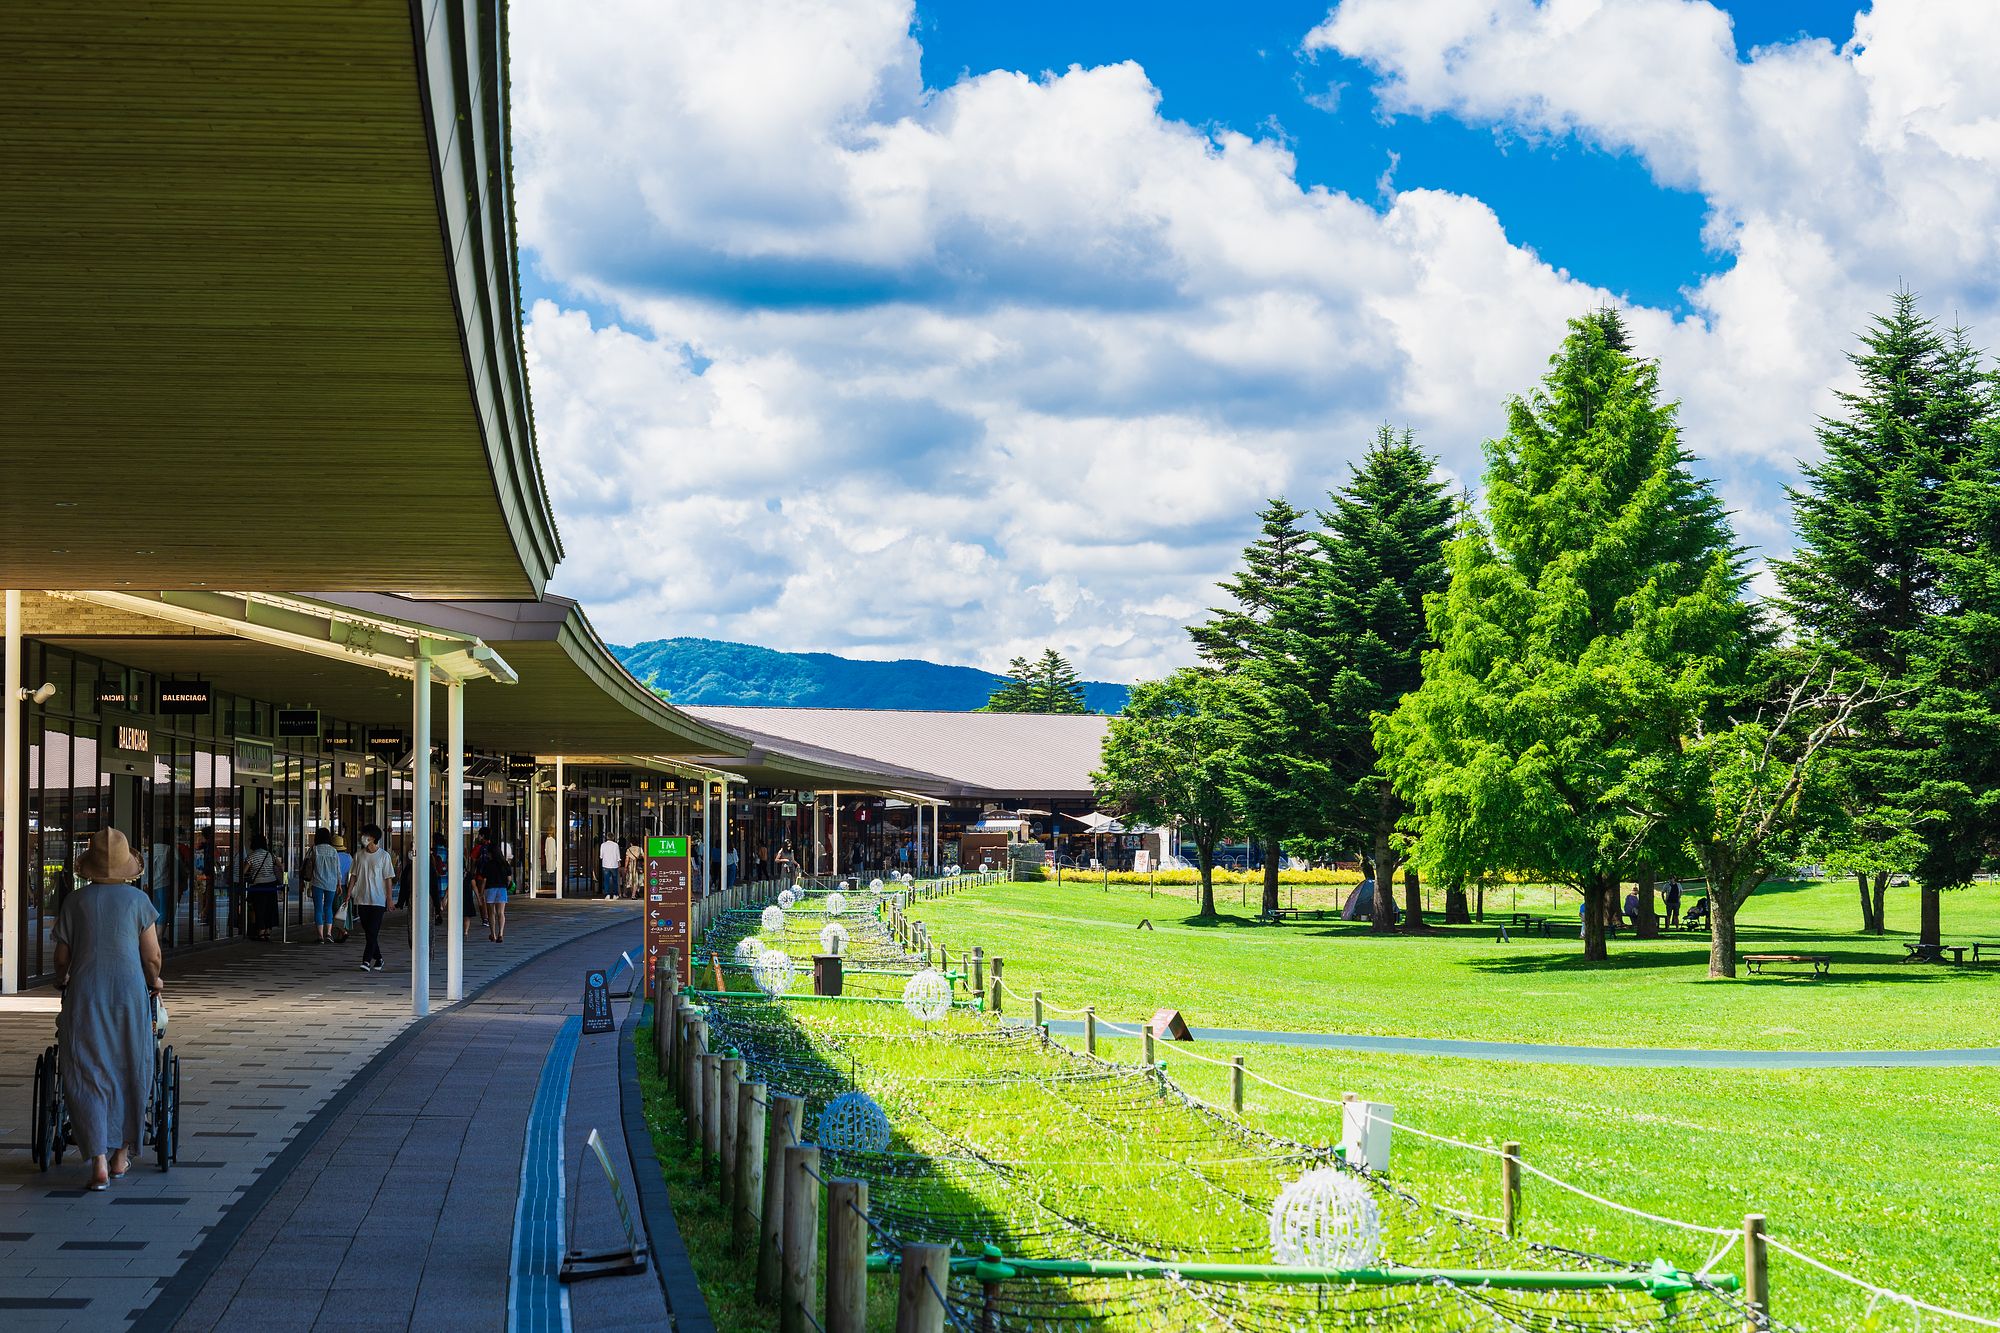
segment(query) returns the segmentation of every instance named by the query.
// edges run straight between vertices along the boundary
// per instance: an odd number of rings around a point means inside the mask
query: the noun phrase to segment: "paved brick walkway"
[[[25,1149],[33,1056],[51,1039],[53,1016],[40,996],[0,1012],[0,1325],[12,1331],[126,1329],[183,1268],[210,1231],[240,1224],[229,1210],[244,1194],[279,1187],[256,1221],[261,1224],[288,1190],[317,1189],[313,1204],[264,1245],[257,1279],[203,1326],[229,1325],[236,1300],[263,1325],[297,1326],[301,1307],[349,1326],[461,1324],[471,1292],[504,1290],[523,1117],[554,1025],[577,1005],[584,967],[604,964],[637,942],[637,912],[622,902],[517,904],[505,946],[493,946],[476,930],[466,946],[468,992],[498,978],[492,988],[427,1024],[354,1092],[326,1135],[282,1181],[262,1180],[296,1135],[364,1066],[409,1027],[407,931],[398,921],[385,930],[385,972],[358,972],[359,945],[229,946],[169,967],[170,1031],[184,1068],[182,1162],[164,1175],[144,1160],[106,1194],[85,1194],[74,1157],[47,1176],[34,1172]],[[300,1171],[335,1150],[349,1169]],[[311,1305],[304,1293],[316,1282],[331,1296]],[[422,1280],[405,1284],[414,1250]]]

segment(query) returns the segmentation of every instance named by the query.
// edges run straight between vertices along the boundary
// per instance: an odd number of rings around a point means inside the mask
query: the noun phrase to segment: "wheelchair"
[[[157,995],[149,997],[155,1047],[154,1075],[148,1093],[142,1128],[143,1147],[152,1148],[159,1171],[167,1171],[178,1158],[180,1083],[180,1063],[172,1045],[166,1039],[166,1021]],[[61,1048],[59,1042],[49,1045],[36,1061],[32,1090],[31,1156],[37,1169],[44,1172],[61,1162],[74,1141],[61,1084]]]

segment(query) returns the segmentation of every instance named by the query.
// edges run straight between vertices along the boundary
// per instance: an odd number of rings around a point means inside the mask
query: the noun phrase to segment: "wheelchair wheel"
[[[48,1110],[45,1122],[45,1156],[49,1165],[61,1165],[69,1143],[70,1126],[61,1087],[61,1073],[59,1047],[53,1044],[46,1048],[43,1058],[47,1070],[49,1095]]]
[[[55,1108],[54,1071],[49,1056],[46,1052],[37,1056],[34,1070],[32,1100],[31,1155],[37,1171],[48,1171],[53,1144]]]
[[[177,1057],[170,1045],[162,1048],[158,1059],[150,1119],[152,1138],[158,1170],[167,1171],[177,1156],[179,1071]]]

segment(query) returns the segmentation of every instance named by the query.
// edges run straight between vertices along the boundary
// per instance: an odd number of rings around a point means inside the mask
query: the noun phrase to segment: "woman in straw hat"
[[[59,1023],[62,1087],[76,1141],[89,1161],[88,1189],[100,1190],[125,1173],[140,1143],[145,1106],[154,1075],[154,1033],[149,996],[162,992],[161,957],[154,903],[134,885],[145,869],[120,830],[99,830],[75,866],[81,885],[63,904],[54,931],[56,979],[64,994]]]

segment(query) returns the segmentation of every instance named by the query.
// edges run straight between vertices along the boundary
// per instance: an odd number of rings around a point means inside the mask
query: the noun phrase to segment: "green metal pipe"
[[[814,1001],[865,1003],[903,1004],[904,1000],[899,996],[868,996],[852,995],[828,996],[805,993],[769,996],[760,991],[720,991],[700,989],[685,989],[678,993],[685,996],[725,998],[735,1000],[769,1001],[780,1000],[791,1002]],[[952,1002],[952,1008],[975,1010],[982,1008],[978,1001],[967,999]]]

